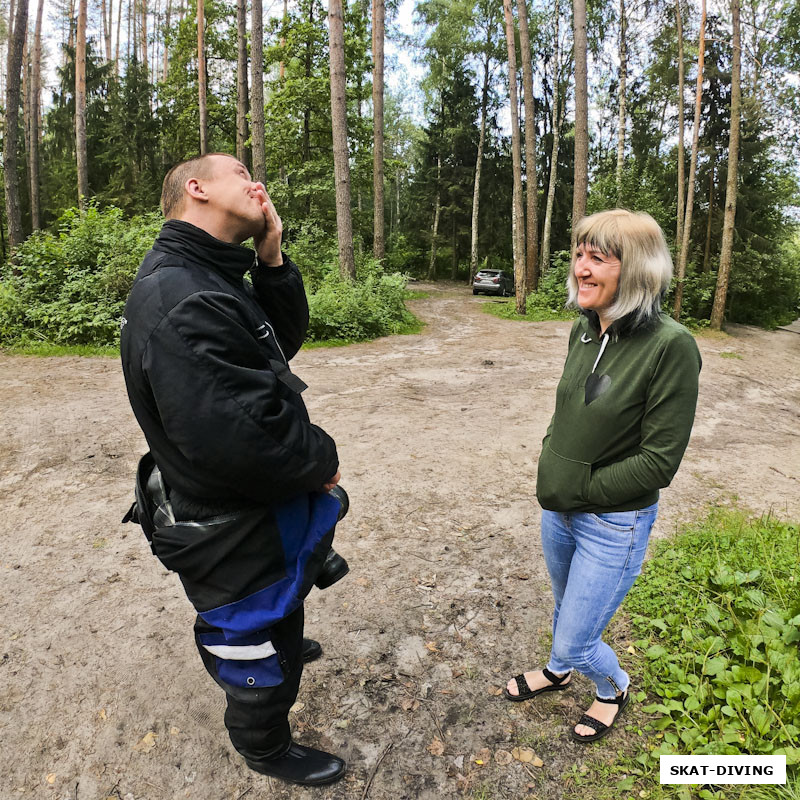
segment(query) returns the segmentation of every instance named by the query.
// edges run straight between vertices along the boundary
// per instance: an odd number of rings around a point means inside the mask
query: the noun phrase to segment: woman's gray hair
[[[661,228],[649,214],[621,209],[613,209],[596,213],[580,220],[575,229],[576,245],[587,244],[607,255],[611,254],[621,261],[619,283],[613,304],[603,313],[606,319],[611,323],[633,313],[633,325],[637,327],[648,323],[660,313],[661,302],[670,284],[673,268],[672,260]],[[573,264],[567,279],[568,297],[567,306],[577,307],[578,287]]]

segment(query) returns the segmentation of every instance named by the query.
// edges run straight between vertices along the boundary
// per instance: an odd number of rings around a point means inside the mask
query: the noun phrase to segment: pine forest
[[[304,271],[312,309],[311,339],[362,339],[397,330],[409,322],[402,303],[408,277],[470,284],[477,270],[491,266],[514,274],[516,289],[508,314],[523,315],[538,306],[560,314],[574,223],[586,214],[616,206],[649,213],[661,224],[672,251],[676,273],[664,310],[690,325],[719,328],[728,321],[773,327],[800,317],[800,125],[800,1],[785,0],[549,0],[407,0],[401,5],[380,0],[285,0],[265,6],[258,0],[2,0],[0,17],[3,203],[0,230],[0,345],[41,339],[64,344],[114,344],[123,302],[138,264],[162,224],[158,208],[162,178],[173,164],[204,152],[232,153],[267,187],[284,221],[286,248]]]

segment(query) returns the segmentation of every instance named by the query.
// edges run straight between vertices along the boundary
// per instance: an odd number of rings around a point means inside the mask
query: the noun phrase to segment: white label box
[[[743,784],[786,784],[786,755],[769,756],[765,755],[661,755],[660,760],[660,784],[701,784],[720,785]]]

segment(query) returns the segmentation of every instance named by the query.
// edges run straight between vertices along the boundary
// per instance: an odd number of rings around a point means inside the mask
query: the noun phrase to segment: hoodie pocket
[[[550,446],[549,439],[545,443],[539,460],[537,476],[537,498],[542,508],[553,511],[566,512],[578,510],[586,504],[592,464],[567,458],[554,451]]]

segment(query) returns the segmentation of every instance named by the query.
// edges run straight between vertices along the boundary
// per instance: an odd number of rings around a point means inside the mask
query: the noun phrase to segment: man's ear
[[[189,178],[185,183],[184,188],[187,195],[193,199],[205,202],[208,200],[208,195],[201,183],[197,178]]]

